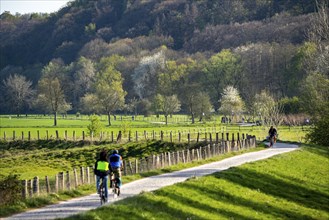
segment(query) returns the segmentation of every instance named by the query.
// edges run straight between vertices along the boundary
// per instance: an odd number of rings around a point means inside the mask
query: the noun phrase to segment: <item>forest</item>
[[[252,0],[165,0],[100,0],[94,1],[74,0],[54,14],[13,14],[5,12],[0,15],[0,54],[1,114],[15,114],[40,113],[44,114],[87,113],[108,114],[110,123],[110,116],[117,113],[142,114],[162,114],[166,116],[176,113],[190,114],[193,123],[195,118],[201,120],[215,113],[236,116],[237,121],[242,114],[264,116],[278,125],[284,120],[277,115],[301,115],[301,121],[310,116],[315,117],[323,115],[323,109],[328,110],[329,84],[329,44],[328,3],[320,0],[270,0],[266,1]]]

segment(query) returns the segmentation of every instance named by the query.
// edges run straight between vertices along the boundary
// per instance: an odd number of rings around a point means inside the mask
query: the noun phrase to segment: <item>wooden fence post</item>
[[[27,180],[22,180],[22,198],[25,199],[27,198],[28,187],[28,183]]]
[[[59,134],[58,130],[55,131],[56,135],[56,140],[59,140]]]
[[[32,197],[33,195],[33,180],[28,180],[29,195],[29,197]]]
[[[65,141],[69,140],[68,139],[67,130],[64,131]]]
[[[135,139],[137,143],[138,141],[138,131],[136,131],[135,134]]]
[[[178,141],[181,142],[181,132],[179,130],[178,137]]]
[[[190,137],[190,133],[188,133],[188,145],[190,145],[190,140],[191,142]]]
[[[46,140],[49,140],[49,133],[47,129],[46,132]]]
[[[173,140],[172,135],[172,131],[170,131],[170,141],[172,144]]]
[[[65,188],[65,177],[64,172],[60,172],[60,182],[61,180],[60,185],[60,187],[63,191]]]
[[[75,167],[73,171],[74,177],[74,183],[76,189],[78,186],[78,180],[76,168]]]
[[[139,160],[135,159],[135,174],[139,173],[138,172],[138,161]]]
[[[33,180],[33,195],[35,195],[39,196],[39,192],[40,194],[39,189],[39,177],[34,177]]]
[[[160,131],[160,138],[162,142],[163,140],[164,132],[162,131]]]
[[[80,174],[81,184],[84,184],[85,183],[84,178],[84,168],[82,167],[80,167]]]
[[[117,138],[117,142],[121,142],[122,138],[122,131],[119,131]]]
[[[46,192],[49,194],[51,192],[50,188],[50,184],[48,176],[45,176]]]
[[[14,142],[16,138],[15,135],[15,131],[13,131],[13,137],[12,138]]]
[[[85,131],[82,131],[82,140],[85,141]]]
[[[6,141],[6,131],[4,131],[4,141]]]
[[[38,129],[37,132],[37,140],[40,140],[40,133]]]
[[[31,133],[32,132],[28,131],[28,141],[31,141]]]
[[[127,175],[127,165],[125,159],[123,162],[124,171],[123,169],[123,175]]]
[[[56,174],[55,177],[55,192],[58,193],[58,184],[59,182],[58,178],[58,174]]]
[[[71,190],[71,183],[70,174],[68,170],[66,173],[66,188],[67,190]]]
[[[87,167],[86,168],[86,183],[89,184],[90,184],[90,170],[89,166]]]

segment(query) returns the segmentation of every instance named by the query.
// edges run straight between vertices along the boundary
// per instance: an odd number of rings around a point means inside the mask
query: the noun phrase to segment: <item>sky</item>
[[[66,6],[67,2],[71,1],[73,0],[0,0],[0,14],[1,14],[5,11],[10,11],[11,14],[15,15],[17,12],[21,14],[31,13],[35,12],[50,13],[58,11],[62,7]]]

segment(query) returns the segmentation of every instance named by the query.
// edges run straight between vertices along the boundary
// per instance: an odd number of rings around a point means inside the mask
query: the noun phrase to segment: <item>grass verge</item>
[[[143,193],[137,196],[120,201],[114,205],[102,207],[67,219],[142,219],[329,219],[329,147],[311,146],[304,145],[299,150],[281,155],[265,160],[247,164],[197,179],[192,179],[152,192]]]
[[[95,192],[95,185],[84,185],[75,190],[67,191],[56,194],[44,195],[45,196],[35,197],[18,202],[9,206],[0,206],[0,217],[3,217],[22,212],[31,209],[42,207],[46,205],[53,204],[73,198],[88,195]],[[129,176],[123,176],[123,183],[131,182],[145,177],[152,176],[184,169],[197,166],[204,164],[209,163],[238,155],[249,152],[264,150],[265,146],[263,143],[256,148],[254,148],[237,152],[232,152],[214,157],[206,160],[200,161],[196,161],[189,163],[184,164],[180,164],[162,169],[152,171],[138,174]]]

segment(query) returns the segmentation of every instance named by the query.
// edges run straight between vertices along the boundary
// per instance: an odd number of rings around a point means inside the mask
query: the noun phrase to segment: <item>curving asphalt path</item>
[[[110,202],[106,205],[109,205],[116,201],[137,195],[144,191],[153,191],[163,187],[187,180],[188,178],[202,176],[225,170],[229,168],[241,165],[245,163],[261,160],[280,154],[295,150],[299,147],[296,145],[280,143],[276,143],[274,147],[264,150],[256,152],[247,153],[229,158],[220,161],[170,173],[149,177],[129,183],[123,185],[120,197],[116,198],[111,197]],[[30,220],[47,219],[63,218],[99,207],[100,203],[99,197],[96,193],[91,195],[62,202],[58,204],[51,205],[41,208],[14,215],[5,219],[11,220],[16,219]]]

